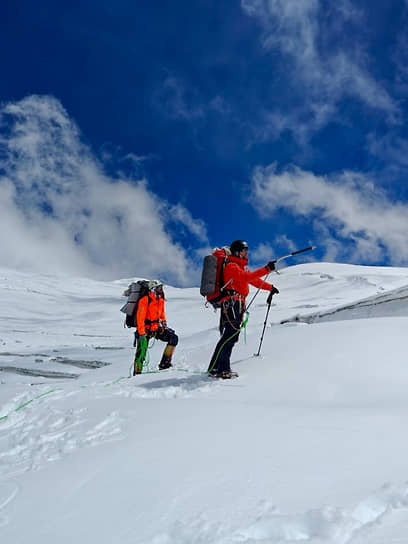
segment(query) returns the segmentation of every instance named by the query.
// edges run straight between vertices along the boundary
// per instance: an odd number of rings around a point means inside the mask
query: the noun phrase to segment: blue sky
[[[0,83],[0,122],[1,264],[103,277],[158,276],[177,285],[197,284],[202,256],[210,249],[244,237],[250,244],[252,265],[262,264],[274,256],[314,243],[314,259],[364,264],[407,265],[408,157],[407,113],[408,73],[408,1],[239,0],[226,2],[197,0],[170,2],[125,1],[37,2],[6,0],[0,7],[1,78]]]

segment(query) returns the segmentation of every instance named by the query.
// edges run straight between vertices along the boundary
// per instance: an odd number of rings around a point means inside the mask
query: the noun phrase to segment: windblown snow
[[[237,380],[213,380],[204,374],[218,337],[218,314],[206,308],[197,288],[183,289],[166,286],[168,324],[180,335],[171,370],[156,372],[164,345],[158,342],[150,348],[147,373],[129,378],[134,353],[132,331],[123,327],[122,293],[131,279],[108,282],[29,274],[0,269],[0,540],[2,544],[50,543],[147,544],[400,544],[408,542],[408,434],[405,429],[408,410],[408,366],[405,346],[408,327],[408,269],[316,263],[287,267],[271,278],[281,293],[275,296],[268,318],[260,357],[256,357],[266,314],[266,292],[259,292],[250,307],[248,326],[233,351],[232,368],[240,374]]]

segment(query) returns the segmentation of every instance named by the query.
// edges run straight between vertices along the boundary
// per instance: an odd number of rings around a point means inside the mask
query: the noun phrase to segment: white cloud
[[[282,133],[286,131],[292,132],[296,137],[299,143],[306,144],[309,140],[311,134],[316,132],[322,128],[330,121],[334,119],[336,115],[336,108],[333,104],[314,102],[312,99],[308,105],[308,112],[306,115],[303,107],[294,107],[288,112],[272,111],[274,112],[264,112],[262,117],[263,124],[254,128],[253,131],[255,142],[279,138]]]
[[[272,247],[269,243],[262,243],[254,248],[250,248],[250,263],[258,263],[263,265],[272,260],[274,256],[276,256]]]
[[[203,221],[194,219],[189,211],[185,207],[180,204],[169,206],[169,214],[172,221],[176,222],[179,226],[181,225],[185,227],[189,233],[193,234],[200,242],[204,243],[208,243],[208,241],[205,223]]]
[[[350,97],[357,99],[374,110],[383,112],[386,118],[392,123],[399,122],[399,106],[384,88],[370,75],[368,67],[369,61],[363,42],[364,17],[362,13],[353,7],[349,0],[343,0],[328,9],[332,11],[326,14],[327,6],[323,6],[320,0],[241,0],[242,9],[250,16],[258,18],[264,30],[263,42],[264,48],[280,52],[285,61],[285,72],[292,82],[293,89],[301,90],[304,102],[288,112],[273,113],[266,119],[265,131],[271,135],[289,128],[301,142],[336,116],[337,105],[342,99]],[[359,23],[357,34],[349,33],[347,43],[342,37],[342,27],[346,24],[349,32],[351,23]],[[324,26],[330,24],[331,33]]]
[[[208,244],[205,226],[202,221],[194,219],[181,204],[172,205],[150,192],[146,180],[127,180],[108,177],[104,172],[103,166],[82,142],[78,128],[57,100],[46,96],[30,96],[18,102],[6,104],[0,111],[0,186],[1,204],[0,227],[0,264],[12,267],[21,267],[42,271],[83,274],[101,278],[114,278],[136,276],[156,276],[180,285],[187,285],[197,280],[198,275],[192,259],[170,234],[169,224],[181,229],[190,236],[190,245],[201,247]]]
[[[299,219],[306,220],[318,236],[317,244],[329,247],[326,258],[333,260],[339,257],[344,258],[339,241],[347,243],[349,261],[375,262],[387,256],[393,264],[402,264],[408,262],[408,247],[406,241],[406,234],[408,223],[408,205],[390,200],[384,192],[373,184],[367,176],[352,172],[345,172],[336,176],[322,177],[295,167],[281,172],[277,171],[276,165],[271,165],[265,168],[256,168],[252,179],[251,202],[261,216],[270,217],[279,209],[285,209]]]
[[[299,249],[294,242],[294,241],[289,238],[285,235],[281,235],[277,237],[276,236],[275,241],[276,243],[283,247],[286,247],[289,253],[290,252],[295,251]]]

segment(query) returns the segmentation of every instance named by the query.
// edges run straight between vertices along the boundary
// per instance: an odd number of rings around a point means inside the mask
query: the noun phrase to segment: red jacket
[[[166,321],[164,306],[164,298],[161,296],[157,297],[155,293],[149,292],[149,294],[143,297],[139,301],[136,316],[137,332],[138,330],[139,335],[145,335],[146,331],[155,331],[159,328],[159,324]]]
[[[272,291],[273,285],[260,278],[270,272],[268,267],[263,267],[252,272],[247,269],[248,260],[233,256],[228,256],[228,260],[225,266],[223,274],[223,283],[226,290],[233,290],[244,298],[249,294],[249,284],[268,291]]]

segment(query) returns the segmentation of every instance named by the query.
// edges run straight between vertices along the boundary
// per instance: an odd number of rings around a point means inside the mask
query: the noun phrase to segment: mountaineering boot
[[[169,368],[172,366],[171,361],[174,350],[175,350],[175,346],[169,344],[165,347],[162,358],[160,362],[159,367],[160,370]]]
[[[142,373],[142,368],[143,366],[141,362],[135,361],[134,364],[133,376],[137,375]]]
[[[169,357],[165,355],[163,355],[159,365],[159,369],[161,370],[166,369],[172,367],[172,365]]]
[[[222,379],[228,379],[235,378],[239,376],[238,373],[234,372],[230,370],[229,371],[225,371],[220,374],[219,377]]]
[[[213,370],[209,372],[208,371],[208,376],[213,378],[222,379],[229,379],[236,378],[239,376],[237,372],[229,371],[218,372],[217,370]]]

